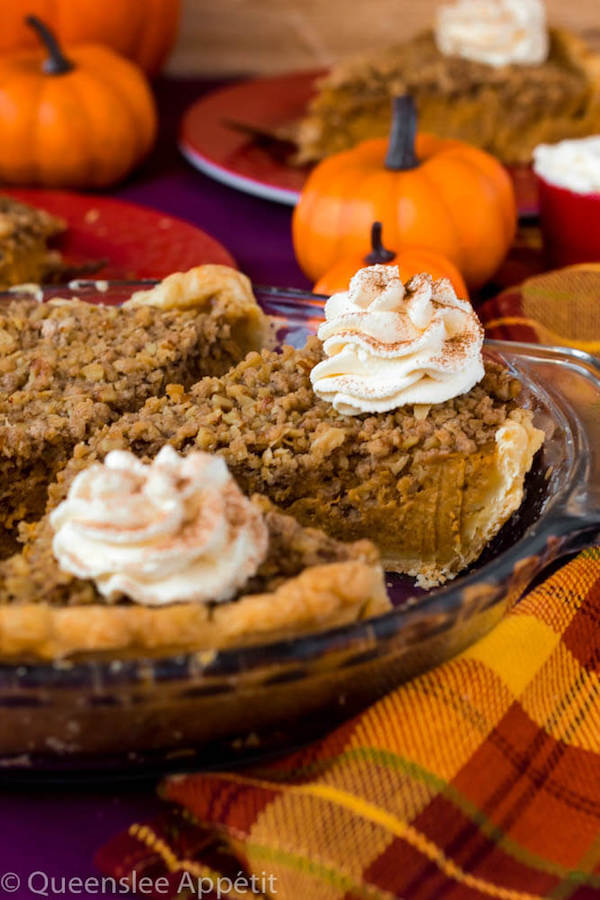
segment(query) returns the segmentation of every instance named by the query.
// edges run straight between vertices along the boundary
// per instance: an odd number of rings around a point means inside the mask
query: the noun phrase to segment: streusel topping
[[[496,432],[516,406],[520,385],[504,367],[487,362],[485,379],[466,394],[430,408],[426,417],[418,416],[416,407],[406,406],[386,413],[349,416],[338,414],[329,402],[316,398],[310,380],[310,372],[323,357],[322,343],[314,336],[302,351],[287,346],[280,352],[251,353],[223,378],[203,378],[188,394],[180,387],[171,388],[166,397],[149,400],[139,413],[123,416],[115,425],[98,431],[89,444],[80,444],[70,463],[50,490],[50,508],[62,500],[75,474],[114,449],[132,449],[139,457],[153,458],[167,441],[182,454],[197,450],[224,455],[230,470],[245,493],[263,492],[284,509],[314,491],[332,498],[340,492],[340,479],[359,488],[372,478],[396,484],[400,475],[407,481],[417,483],[419,470],[430,461],[495,445]]]

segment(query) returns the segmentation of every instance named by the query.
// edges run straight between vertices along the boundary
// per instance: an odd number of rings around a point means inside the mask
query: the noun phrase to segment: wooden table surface
[[[180,39],[170,66],[171,72],[210,75],[278,71],[325,66],[346,54],[402,40],[431,23],[438,0],[217,0],[183,0],[184,6]],[[547,0],[550,21],[584,33],[600,50],[600,0]]]

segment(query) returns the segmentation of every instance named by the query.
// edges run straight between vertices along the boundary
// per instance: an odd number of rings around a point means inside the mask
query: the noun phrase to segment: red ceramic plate
[[[186,158],[196,167],[208,175],[232,187],[268,199],[291,205],[296,203],[309,171],[309,167],[299,168],[290,165],[291,148],[287,154],[285,147],[253,138],[229,125],[230,121],[245,123],[258,129],[268,131],[286,126],[302,117],[314,90],[315,79],[323,72],[312,71],[245,81],[209,93],[189,108],[183,119],[180,138],[180,147]]]
[[[287,126],[301,118],[315,90],[315,80],[324,73],[320,70],[244,81],[209,93],[190,107],[183,119],[180,138],[180,148],[190,163],[209,176],[239,190],[285,204],[295,205],[309,172],[309,167],[297,168],[290,164],[292,148],[257,138],[231,126],[232,120],[268,133]],[[536,182],[531,167],[524,166],[509,170],[515,183],[520,216],[536,216],[538,208]]]
[[[68,231],[56,244],[68,262],[75,265],[94,260],[106,260],[106,264],[94,277],[112,279],[161,278],[173,272],[184,270],[203,263],[214,263],[235,266],[233,258],[221,244],[200,229],[186,222],[145,207],[103,196],[39,189],[8,189],[2,188],[2,192],[61,217],[67,221]]]

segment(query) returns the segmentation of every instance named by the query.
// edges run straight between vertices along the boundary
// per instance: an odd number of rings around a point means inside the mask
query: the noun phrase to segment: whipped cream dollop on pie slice
[[[168,444],[148,466],[128,451],[111,451],[103,463],[93,464],[74,479],[67,498],[52,512],[50,521],[54,531],[53,552],[62,569],[81,578],[94,580],[100,594],[110,602],[125,596],[138,603],[153,606],[181,602],[218,602],[230,600],[257,571],[268,550],[268,531],[259,509],[242,494],[222,458],[196,452],[183,458]]]
[[[332,296],[325,306],[326,321],[320,326],[318,334],[327,357],[312,369],[311,380],[315,394],[330,402],[338,412],[348,415],[388,411],[406,405],[431,405],[441,403],[470,391],[484,376],[482,349],[484,334],[483,329],[470,303],[457,297],[449,281],[443,279],[436,282],[427,273],[416,276],[405,287],[395,266],[374,265],[360,270],[351,280],[349,290]]]
[[[455,56],[497,67],[513,64],[536,65],[544,63],[549,56],[550,42],[544,0],[458,0],[440,7],[437,13],[435,36],[438,48],[444,55]]]

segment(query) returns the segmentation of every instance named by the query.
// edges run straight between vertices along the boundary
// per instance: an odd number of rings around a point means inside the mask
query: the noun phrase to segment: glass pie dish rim
[[[190,672],[216,679],[316,658],[333,651],[356,648],[357,652],[399,633],[407,623],[426,615],[441,615],[440,630],[452,626],[451,615],[460,613],[466,591],[477,592],[480,585],[492,585],[516,565],[540,552],[551,530],[556,531],[556,540],[563,543],[556,555],[577,548],[577,538],[600,531],[600,504],[590,517],[589,510],[579,515],[566,511],[580,479],[584,488],[589,479],[585,452],[571,457],[569,478],[551,499],[537,521],[511,546],[482,566],[418,598],[375,618],[356,621],[321,632],[313,632],[272,642],[214,651],[186,651],[153,657],[147,654],[122,658],[78,658],[45,662],[5,662],[0,664],[0,685],[28,687],[81,688],[87,685],[109,685],[113,688],[147,680],[150,667],[153,681],[188,679]],[[578,349],[499,341],[485,341],[490,353],[508,354],[521,359],[542,355],[551,363],[571,363],[586,367],[600,395],[600,360]],[[324,297],[299,290],[254,285],[270,314],[285,316],[302,310],[305,323],[321,318]],[[96,291],[100,302],[105,295],[105,281],[100,289],[96,281],[78,280],[67,287],[73,292]],[[145,288],[156,282],[145,280],[108,282],[108,290]],[[502,593],[491,590],[475,601],[478,613],[502,599]],[[52,286],[43,295],[58,296],[65,291],[65,286]],[[17,291],[0,293],[0,298],[13,299]],[[585,429],[581,429],[580,438],[586,442]]]

